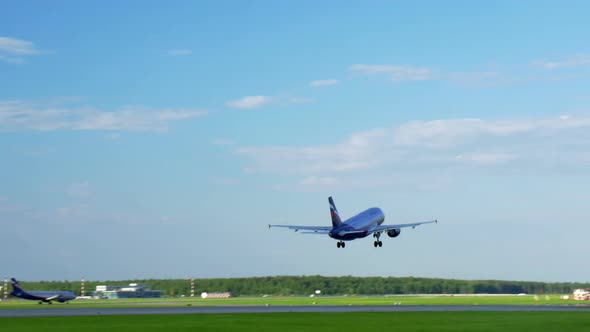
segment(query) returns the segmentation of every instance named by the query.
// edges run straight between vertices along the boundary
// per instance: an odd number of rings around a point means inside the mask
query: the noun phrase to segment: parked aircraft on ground
[[[29,300],[34,300],[39,301],[39,304],[45,303],[52,304],[52,301],[57,301],[63,303],[72,300],[76,299],[77,295],[72,292],[68,291],[26,291],[21,288],[17,280],[11,277],[11,282],[13,289],[10,295],[17,297]]]

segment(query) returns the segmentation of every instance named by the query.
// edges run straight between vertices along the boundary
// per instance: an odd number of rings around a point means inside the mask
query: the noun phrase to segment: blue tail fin
[[[332,198],[333,197],[329,197],[330,211],[332,223],[333,227],[336,227],[342,224],[342,222],[336,207]]]
[[[23,291],[18,282],[15,278],[11,278],[11,284],[13,288],[13,290],[12,294],[19,292],[23,292]]]

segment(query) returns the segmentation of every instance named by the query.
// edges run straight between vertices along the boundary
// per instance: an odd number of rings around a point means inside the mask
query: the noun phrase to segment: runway
[[[212,306],[144,308],[56,308],[34,309],[0,309],[0,317],[39,317],[62,316],[90,316],[113,315],[159,315],[182,314],[235,314],[258,313],[341,313],[364,312],[431,312],[486,311],[502,311],[506,312],[525,311],[543,312],[552,311],[564,312],[583,311],[590,312],[590,306],[563,306],[519,305],[487,305],[477,306],[455,305],[425,306],[314,306]]]

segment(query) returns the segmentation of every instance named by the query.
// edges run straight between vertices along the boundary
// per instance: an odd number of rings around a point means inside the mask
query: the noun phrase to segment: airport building
[[[590,291],[587,289],[577,289],[573,291],[574,299],[575,300],[590,300]]]
[[[206,299],[210,299],[217,298],[215,299],[224,298],[229,298],[231,297],[231,293],[227,292],[221,293],[210,293],[205,292],[201,293],[201,298]]]
[[[136,298],[159,298],[161,295],[161,291],[157,290],[152,290],[142,284],[132,283],[127,286],[117,286],[97,285],[96,290],[93,294],[93,297],[97,298],[106,299],[113,299]]]

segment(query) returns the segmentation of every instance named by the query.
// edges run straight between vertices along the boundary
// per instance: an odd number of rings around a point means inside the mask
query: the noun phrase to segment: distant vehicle
[[[34,300],[39,301],[39,304],[45,303],[52,304],[52,301],[56,301],[62,303],[72,300],[76,299],[76,295],[72,292],[68,291],[26,291],[21,288],[17,280],[11,277],[11,282],[13,290],[10,295],[29,300]]]
[[[437,223],[437,220],[404,224],[390,225],[382,225],[385,216],[381,209],[376,207],[370,208],[342,222],[332,197],[329,197],[330,211],[331,213],[332,227],[326,226],[310,226],[288,225],[274,225],[268,224],[269,228],[274,227],[281,227],[291,229],[296,231],[303,230],[302,234],[312,234],[327,235],[332,238],[338,240],[337,248],[345,248],[345,241],[349,241],[366,237],[371,234],[375,237],[374,247],[382,247],[382,241],[380,241],[380,235],[384,232],[390,237],[394,238],[400,235],[401,228],[410,227],[414,228],[419,225],[431,223]]]

